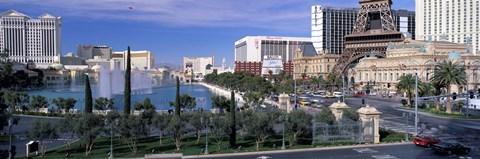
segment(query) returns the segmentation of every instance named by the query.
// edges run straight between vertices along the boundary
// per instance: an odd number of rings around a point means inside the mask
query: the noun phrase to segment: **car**
[[[459,143],[453,142],[442,142],[435,144],[432,146],[432,150],[438,153],[445,153],[449,155],[454,154],[468,154],[471,150],[470,148],[463,145]]]
[[[319,103],[322,102],[318,99],[312,99],[311,101],[314,103]]]
[[[415,145],[420,146],[431,147],[431,146],[440,142],[440,140],[430,135],[425,134],[421,134],[416,136],[415,135],[413,142]]]
[[[333,96],[338,98],[343,96],[342,92],[335,92],[334,91]]]

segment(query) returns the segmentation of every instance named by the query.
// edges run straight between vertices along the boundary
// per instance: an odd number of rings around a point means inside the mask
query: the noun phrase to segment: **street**
[[[58,121],[62,118],[58,118],[35,116],[19,116],[20,118],[19,122],[17,125],[13,125],[12,128],[12,135],[17,139],[13,141],[12,140],[12,145],[16,146],[16,156],[25,156],[26,148],[25,144],[31,141],[26,138],[26,132],[31,126],[33,121],[36,120],[45,120],[49,121],[53,123]],[[61,138],[56,140],[52,140],[47,144],[48,148],[49,149],[54,148],[60,146],[64,144],[64,142]],[[9,142],[7,141],[5,142],[0,142],[0,150],[8,150]]]
[[[326,159],[324,158],[333,159],[436,159],[440,158],[461,159],[471,159],[480,157],[480,156],[466,155],[446,155],[434,153],[431,149],[422,147],[415,146],[414,144],[408,143],[402,143],[404,144],[386,145],[378,145],[362,146],[338,148],[330,148],[315,150],[316,149],[296,151],[298,150],[258,153],[247,153],[226,155],[198,156],[189,156],[183,158],[198,158],[221,159],[228,159],[232,158],[239,159],[258,159],[263,156],[266,158],[269,157],[272,159]]]

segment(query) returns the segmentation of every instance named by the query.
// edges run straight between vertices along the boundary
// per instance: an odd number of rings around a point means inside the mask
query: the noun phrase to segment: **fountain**
[[[110,98],[114,95],[122,95],[124,91],[124,82],[125,80],[123,71],[119,70],[119,65],[115,65],[114,69],[111,71],[108,69],[102,68],[98,70],[98,81],[96,85],[99,93],[99,97],[103,97]],[[137,69],[131,70],[131,89],[132,95],[136,95],[151,94],[152,92],[152,78],[149,72],[145,71],[141,71]]]

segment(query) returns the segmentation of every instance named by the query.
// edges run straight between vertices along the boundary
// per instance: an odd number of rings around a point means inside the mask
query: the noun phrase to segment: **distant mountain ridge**
[[[176,64],[165,62],[159,62],[161,63],[156,63],[155,66],[155,68],[157,68],[166,67],[164,66],[168,67],[173,70],[182,70],[183,68],[181,64]]]

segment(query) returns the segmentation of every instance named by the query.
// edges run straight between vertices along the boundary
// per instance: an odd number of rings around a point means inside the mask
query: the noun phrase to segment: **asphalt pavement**
[[[30,116],[26,116],[20,115],[20,119],[18,124],[12,126],[12,137],[13,135],[15,139],[16,140],[12,141],[12,145],[16,146],[16,156],[25,156],[26,152],[26,145],[24,145],[30,141],[26,136],[26,131],[28,131],[31,127],[33,121],[36,120],[40,120],[49,121],[53,123],[54,123],[60,120],[61,118],[50,117]],[[48,142],[47,147],[49,149],[57,147],[62,145],[66,143],[63,142],[65,141],[60,138],[55,140],[47,141]],[[0,150],[8,150],[9,146],[9,141],[4,141],[6,142],[0,142]]]
[[[471,159],[480,157],[471,154],[467,155],[444,155],[435,153],[429,148],[420,147],[410,143],[404,143],[406,144],[383,145],[379,145],[359,146],[335,148],[315,149],[283,151],[253,153],[247,153],[220,155],[198,156],[188,156],[183,158],[197,158],[220,159],[260,159],[264,158],[277,159],[440,159],[444,158],[453,159]]]

